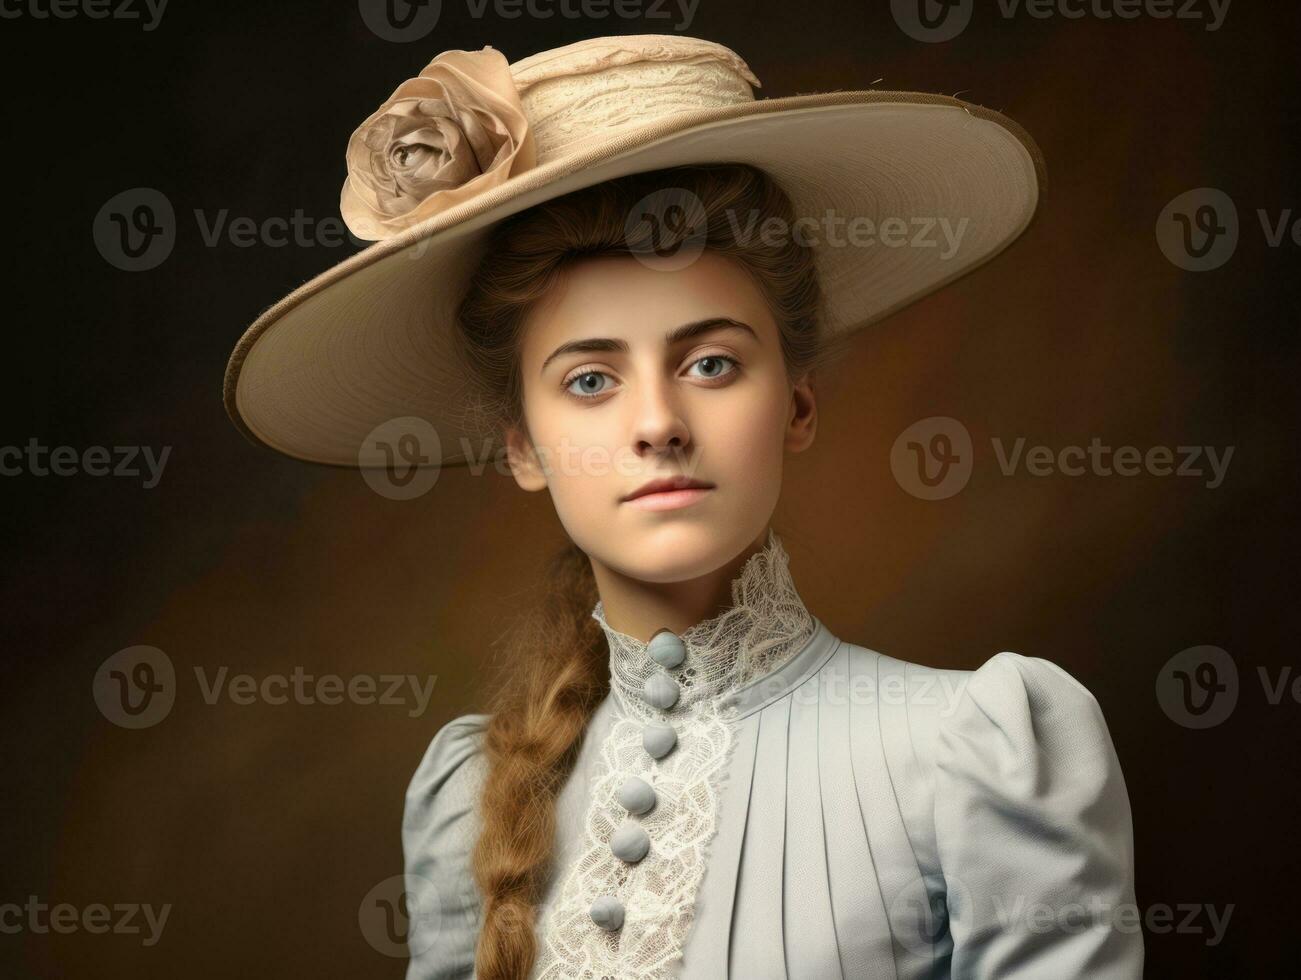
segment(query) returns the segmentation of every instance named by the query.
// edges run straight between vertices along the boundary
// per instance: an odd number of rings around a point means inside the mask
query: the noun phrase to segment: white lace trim
[[[635,980],[657,980],[673,976],[692,923],[696,894],[707,864],[707,848],[717,829],[719,800],[734,739],[734,708],[723,708],[721,696],[776,669],[807,644],[816,626],[789,577],[787,553],[772,530],[764,548],[749,559],[732,583],[732,606],[719,616],[704,620],[680,634],[688,653],[683,664],[669,672],[682,686],[679,701],[665,712],[649,706],[641,696],[643,680],[662,669],[647,655],[647,644],[609,627],[599,601],[592,614],[604,630],[610,646],[611,688],[617,716],[602,745],[592,780],[583,841],[541,929],[543,939],[533,975],[539,980],[565,978]],[[654,787],[658,802],[648,813],[635,817],[651,838],[651,851],[639,863],[627,864],[613,855],[607,842],[628,814],[615,798],[618,788],[630,775],[640,776]],[[652,759],[642,746],[642,730],[650,720],[672,725],[678,736],[677,746],[661,760]],[[606,932],[590,919],[590,905],[600,895],[615,895],[624,905],[625,921],[620,931]]]

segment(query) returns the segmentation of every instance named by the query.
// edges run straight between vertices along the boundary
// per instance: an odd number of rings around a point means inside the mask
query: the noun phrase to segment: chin
[[[657,521],[640,521],[641,526],[622,529],[617,548],[601,547],[590,553],[609,567],[639,581],[661,583],[687,581],[712,573],[730,561],[753,541],[762,528],[762,524],[752,532],[740,526],[722,528],[717,518],[712,519],[661,518]]]

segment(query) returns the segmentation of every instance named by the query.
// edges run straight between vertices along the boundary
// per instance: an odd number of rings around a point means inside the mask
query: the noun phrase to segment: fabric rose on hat
[[[357,128],[349,139],[346,156],[348,172],[340,200],[341,216],[354,235],[367,241],[387,238],[504,182],[510,177],[534,167],[536,160],[534,141],[506,57],[489,46],[479,51],[450,50],[439,55],[417,76],[402,83],[392,96]]]

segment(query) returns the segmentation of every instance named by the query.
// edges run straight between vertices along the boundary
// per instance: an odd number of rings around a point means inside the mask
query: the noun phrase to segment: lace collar
[[[797,592],[789,571],[789,558],[777,534],[770,528],[765,547],[750,557],[731,584],[732,606],[717,616],[700,621],[680,634],[686,649],[686,661],[672,673],[682,689],[676,709],[714,700],[775,670],[806,645],[817,625]],[[605,621],[603,603],[598,601],[591,615],[600,624],[609,644],[611,689],[625,706],[646,707],[642,696],[643,685],[649,676],[662,670],[648,655],[647,643],[614,629]]]

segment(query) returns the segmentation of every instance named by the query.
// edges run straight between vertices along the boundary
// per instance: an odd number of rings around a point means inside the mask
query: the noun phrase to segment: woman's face
[[[762,538],[779,497],[784,452],[804,450],[813,440],[816,415],[810,383],[788,381],[777,327],[756,285],[742,267],[716,252],[707,251],[685,268],[665,269],[633,256],[600,257],[577,262],[525,322],[522,357],[525,432],[507,432],[512,470],[521,488],[536,491],[547,487],[567,534],[589,557],[616,572],[646,582],[676,582],[707,575]],[[700,482],[700,489],[629,498],[650,481],[679,476]]]

